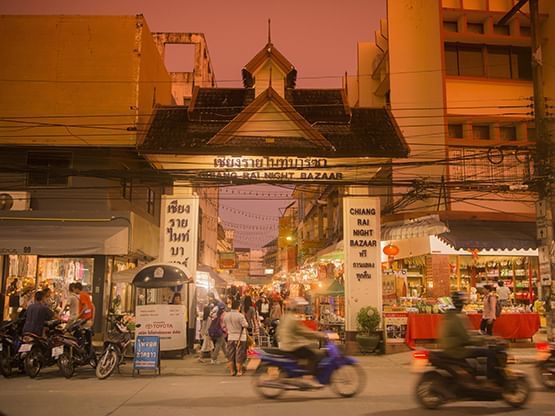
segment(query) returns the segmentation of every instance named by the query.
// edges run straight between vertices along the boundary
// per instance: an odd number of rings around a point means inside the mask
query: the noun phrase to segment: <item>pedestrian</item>
[[[248,324],[248,335],[253,336],[257,326],[256,317],[256,310],[253,304],[251,296],[249,295],[244,297],[242,311],[243,312]]]
[[[497,296],[501,306],[508,306],[510,302],[509,300],[510,298],[511,290],[506,286],[505,286],[503,281],[499,281],[498,283],[498,287],[496,289]]]
[[[79,318],[80,303],[78,295],[75,292],[75,283],[70,283],[68,290],[68,296],[64,310],[68,310],[68,322],[73,322]]]
[[[92,328],[93,326],[95,314],[95,308],[91,296],[88,292],[83,290],[83,286],[81,282],[74,282],[74,291],[78,297],[79,301],[79,319],[82,319],[86,321],[85,326]]]
[[[243,373],[243,367],[246,357],[247,331],[248,324],[244,315],[239,311],[240,303],[238,300],[234,299],[230,311],[224,314],[223,321],[227,335],[227,343],[226,348],[230,371],[232,376],[241,376]]]
[[[17,319],[18,311],[20,304],[20,296],[18,288],[18,280],[16,277],[10,284],[7,290],[7,294],[9,298],[9,315],[11,320]]]
[[[225,304],[222,302],[217,302],[216,306],[213,309],[210,314],[211,321],[210,326],[208,330],[209,335],[213,343],[214,347],[211,354],[211,364],[218,364],[218,356],[221,349],[225,356],[225,342],[226,336],[225,327],[223,323],[223,316],[225,312]]]
[[[200,334],[202,341],[199,360],[200,362],[204,362],[204,358],[208,358],[208,355],[210,355],[214,348],[214,344],[208,332],[211,322],[210,316],[211,312],[215,305],[215,296],[211,291],[207,295],[207,302],[203,309],[203,315],[201,327]]]
[[[270,321],[276,321],[280,319],[282,315],[282,307],[280,302],[278,301],[273,301],[270,314]]]
[[[270,303],[267,298],[265,294],[262,294],[257,304],[258,313],[263,319],[265,322],[270,316]]]
[[[486,285],[484,288],[485,292],[483,300],[483,309],[482,318],[481,322],[480,327],[482,334],[487,335],[493,335],[493,329],[496,317],[497,298],[493,291],[493,287],[490,285]]]
[[[45,303],[46,299],[43,291],[37,291],[34,296],[34,303],[27,308],[25,321],[22,332],[24,333],[28,332],[39,336],[43,336],[44,328],[45,323],[54,318],[54,313]]]

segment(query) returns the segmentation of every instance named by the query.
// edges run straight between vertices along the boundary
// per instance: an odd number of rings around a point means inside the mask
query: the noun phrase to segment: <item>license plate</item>
[[[18,351],[19,353],[23,353],[31,351],[32,347],[32,344],[22,344],[19,349]]]
[[[52,347],[52,357],[56,358],[58,357],[62,354],[64,349],[63,346]]]
[[[255,370],[259,367],[261,360],[258,358],[251,358],[247,364],[247,370]]]

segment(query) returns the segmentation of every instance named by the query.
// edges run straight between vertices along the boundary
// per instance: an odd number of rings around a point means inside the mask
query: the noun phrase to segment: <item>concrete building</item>
[[[393,226],[382,238],[400,246],[399,263],[395,266],[406,269],[415,277],[408,290],[415,295],[444,295],[457,288],[465,289],[489,281],[503,279],[514,290],[517,300],[527,302],[538,295],[539,283],[536,244],[534,194],[525,190],[533,170],[531,159],[535,145],[535,134],[532,116],[532,86],[530,22],[526,7],[504,26],[498,24],[499,20],[517,2],[512,0],[419,0],[401,1],[390,0],[387,4],[387,19],[383,20],[373,42],[358,44],[358,75],[348,79],[349,99],[352,105],[363,107],[382,105],[390,107],[412,151],[409,161],[418,163],[393,169],[392,176],[394,198],[384,208],[384,220]],[[553,65],[555,49],[549,40],[555,37],[553,19],[555,4],[550,1],[540,2],[546,96],[553,96],[555,88]],[[429,224],[429,218],[424,221],[416,238],[409,238],[411,222],[435,213],[451,231],[437,238],[431,235],[437,223]],[[505,255],[503,262],[487,256]],[[433,160],[449,160],[449,163],[425,163]],[[520,254],[510,255],[510,250],[520,250]],[[451,278],[439,278],[440,273]]]

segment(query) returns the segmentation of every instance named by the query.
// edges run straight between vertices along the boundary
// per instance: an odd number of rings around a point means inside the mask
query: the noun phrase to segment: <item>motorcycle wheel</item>
[[[282,395],[285,391],[284,389],[279,387],[282,379],[282,372],[278,367],[265,364],[261,364],[257,369],[253,375],[253,386],[256,392],[262,397],[268,399],[276,399]],[[276,387],[264,386],[271,383],[275,383]]]
[[[24,369],[26,374],[31,378],[36,378],[40,372],[42,367],[42,363],[41,354],[37,347],[33,347],[29,353],[25,356],[24,361]]]
[[[366,375],[363,369],[357,364],[352,364],[348,365],[345,365],[338,368],[331,374],[331,389],[337,394],[342,397],[352,397],[359,393],[364,388],[366,380]]]
[[[69,352],[66,348],[63,353],[58,357],[58,366],[63,376],[68,379],[72,377],[75,371],[75,364],[71,357],[70,350]]]
[[[523,406],[527,401],[529,397],[530,393],[530,384],[525,376],[519,376],[521,377],[514,378],[507,380],[503,389],[502,396],[506,403],[515,408],[519,408]]]
[[[117,352],[111,349],[108,349],[102,353],[97,363],[96,368],[96,375],[98,379],[105,379],[109,377],[114,371],[118,365],[119,359]]]
[[[435,409],[446,403],[446,399],[442,391],[442,387],[443,383],[442,376],[437,373],[425,373],[418,382],[416,386],[416,397],[418,401],[424,408],[431,409]]]
[[[7,378],[11,376],[13,374],[12,367],[12,359],[10,349],[12,348],[8,345],[4,345],[4,347],[1,353],[0,354],[0,372],[3,376]]]
[[[555,390],[555,361],[548,360],[543,362],[538,365],[537,370],[538,378],[542,385],[551,390]]]

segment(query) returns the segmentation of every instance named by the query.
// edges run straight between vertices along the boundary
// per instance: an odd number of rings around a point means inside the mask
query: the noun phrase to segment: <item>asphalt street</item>
[[[515,411],[502,402],[479,403],[475,402],[449,404],[438,411],[428,411],[419,408],[414,398],[413,392],[417,375],[410,373],[410,353],[396,355],[360,357],[360,361],[367,374],[367,383],[363,392],[355,398],[345,399],[337,397],[330,389],[308,392],[288,392],[277,401],[261,399],[253,392],[250,376],[236,377],[227,376],[224,364],[214,365],[200,363],[193,357],[187,357],[183,360],[163,360],[162,376],[146,376],[132,377],[129,363],[123,367],[121,373],[102,381],[95,378],[92,369],[79,368],[74,378],[67,380],[61,377],[56,368],[45,370],[35,381],[21,375],[10,379],[0,379],[0,410],[7,416],[53,415],[60,416],[109,416],[176,415],[199,416],[217,415],[228,416],[273,415],[286,416],[299,414],[324,416],[371,415],[381,416],[422,415],[503,415],[555,415],[555,394],[543,390],[533,377],[533,367],[529,364],[517,366],[530,373],[533,386],[533,394],[526,408]]]

